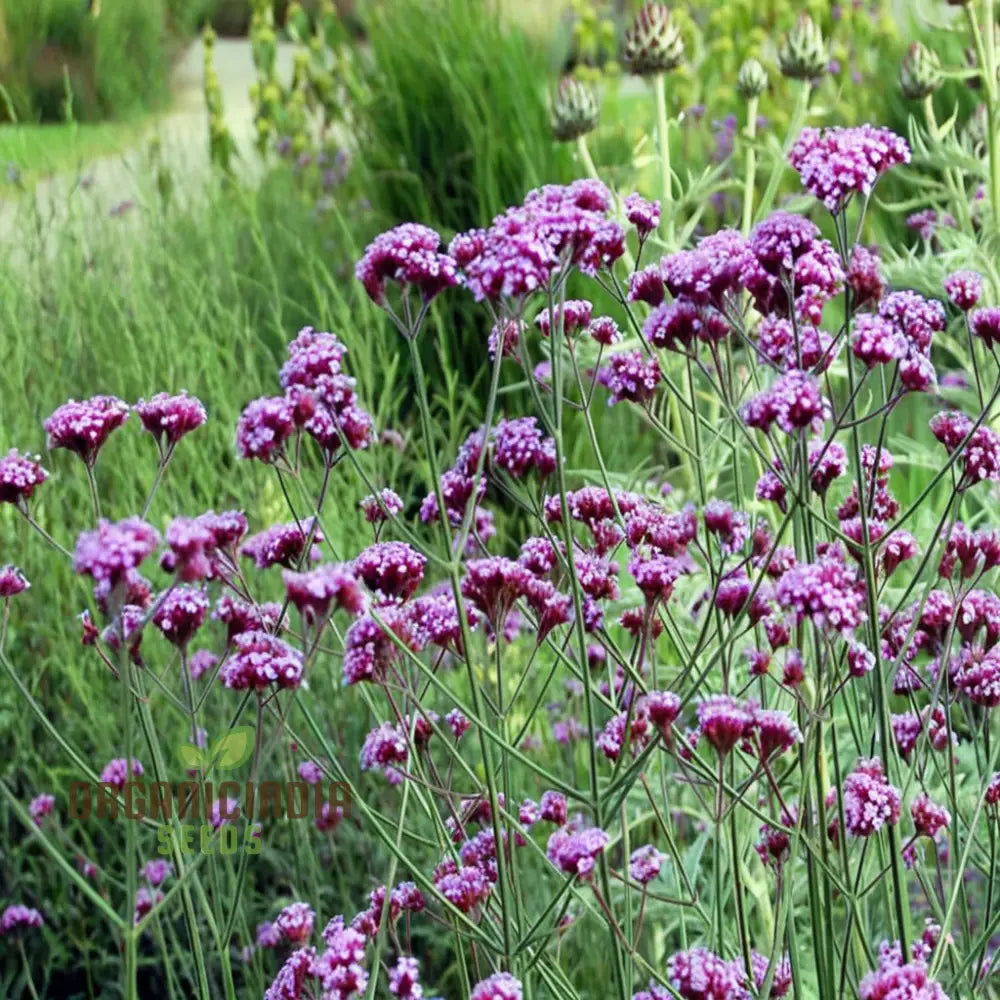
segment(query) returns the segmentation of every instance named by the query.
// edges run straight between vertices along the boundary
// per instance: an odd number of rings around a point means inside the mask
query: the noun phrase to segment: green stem
[[[756,95],[748,99],[747,106],[747,120],[744,132],[747,142],[746,161],[742,213],[742,223],[741,230],[744,236],[748,236],[751,228],[753,216],[753,207],[757,160],[755,143],[756,135],[756,123],[759,99]]]
[[[665,73],[658,73],[653,80],[656,103],[657,123],[657,139],[659,148],[661,172],[662,216],[666,226],[666,242],[668,249],[672,249],[674,240],[674,211],[672,191],[672,175],[669,142],[669,124],[667,115]]]

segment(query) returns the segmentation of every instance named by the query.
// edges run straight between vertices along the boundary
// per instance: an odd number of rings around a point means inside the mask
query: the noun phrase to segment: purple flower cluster
[[[47,444],[50,449],[63,448],[74,452],[89,466],[93,465],[100,450],[112,432],[126,421],[130,413],[128,404],[114,396],[99,395],[85,401],[71,400],[57,408],[45,421],[43,426],[47,434]]]
[[[877,758],[859,760],[854,771],[845,778],[843,785],[843,808],[847,832],[855,836],[867,837],[877,833],[885,823],[894,824],[899,821],[901,804],[899,790],[887,782],[881,761]]]

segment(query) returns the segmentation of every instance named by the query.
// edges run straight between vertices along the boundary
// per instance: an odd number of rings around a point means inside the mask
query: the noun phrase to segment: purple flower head
[[[879,177],[893,166],[910,162],[910,150],[904,139],[887,129],[866,124],[852,128],[828,128],[822,131],[809,127],[803,128],[789,153],[788,160],[799,173],[804,187],[835,214],[841,212],[854,194],[869,196]]]
[[[95,530],[82,533],[77,540],[74,556],[74,569],[78,574],[89,575],[98,583],[112,589],[143,562],[156,548],[160,541],[158,533],[146,522],[134,517],[115,523],[102,519]]]
[[[309,558],[317,558],[319,554],[317,545],[323,541],[322,533],[317,529],[313,532],[314,521],[311,517],[299,523],[294,522],[286,524],[275,525],[250,537],[240,548],[240,554],[253,560],[256,566],[262,569],[277,565],[295,568],[302,558],[307,540],[312,531],[313,550],[309,553]]]
[[[909,290],[892,293],[884,298],[879,305],[878,315],[891,321],[917,352],[926,356],[929,352],[934,334],[945,330],[947,323],[946,312],[941,302],[933,299],[926,299],[917,293]]]
[[[982,275],[975,271],[967,270],[958,270],[947,275],[943,281],[943,288],[950,302],[963,312],[967,312],[977,304],[982,295],[983,289],[983,282]]]
[[[904,965],[898,943],[892,946],[884,942],[880,949],[879,968],[865,976],[858,987],[859,1000],[893,1000],[904,997],[908,1000],[949,1000],[941,986],[929,977],[927,964],[917,960]]]
[[[659,227],[661,215],[660,204],[659,200],[650,202],[637,193],[632,193],[625,198],[624,207],[626,218],[636,229],[640,241],[644,242],[651,232]]]
[[[389,971],[389,992],[402,1000],[422,1000],[423,990],[419,980],[419,964],[416,958],[408,956],[400,956],[397,960],[395,967]]]
[[[663,258],[660,263],[663,282],[675,298],[684,297],[698,305],[721,305],[725,296],[739,289],[741,268],[748,252],[746,242],[736,230],[721,230],[702,239],[695,250],[682,250]]]
[[[99,776],[99,782],[111,785],[121,791],[129,780],[128,767],[124,758],[117,758],[110,760]],[[144,769],[140,761],[132,757],[131,762],[131,774],[133,778],[144,775]]]
[[[343,564],[326,564],[307,571],[297,572],[286,569],[282,574],[288,600],[311,621],[323,620],[330,614],[331,608],[341,608],[353,615],[362,614],[366,605],[365,597],[351,566]]]
[[[954,678],[955,686],[975,704],[988,708],[992,708],[1000,705],[1000,647],[994,647],[984,652],[976,649],[963,651],[959,669]]]
[[[295,386],[305,389],[326,389],[336,384],[336,376],[341,375],[341,364],[348,350],[334,333],[316,331],[311,327],[304,327],[288,346],[288,357],[280,371],[280,384],[287,390]]]
[[[887,782],[881,761],[877,758],[859,760],[854,771],[845,778],[843,785],[843,807],[847,831],[854,836],[867,837],[877,833],[885,823],[894,824],[900,819],[900,791]]]
[[[6,936],[29,929],[41,928],[45,922],[37,909],[18,904],[11,904],[0,915],[0,936]]]
[[[772,1000],[776,1000],[787,995],[792,985],[792,975],[790,957],[786,954],[776,960],[769,996]],[[763,988],[770,966],[770,958],[754,950],[751,955],[751,968],[754,984],[758,992]]]
[[[4,600],[22,593],[30,587],[30,583],[18,567],[11,565],[0,566],[0,600]]]
[[[360,501],[359,505],[364,515],[366,522],[376,524],[387,520],[400,514],[404,507],[403,500],[396,492],[389,488],[385,488],[374,494],[366,496]]]
[[[639,848],[632,852],[629,863],[629,874],[632,880],[644,886],[658,876],[663,864],[667,859],[665,855],[650,844]]]
[[[888,364],[906,357],[909,347],[907,340],[895,327],[892,323],[878,315],[860,314],[855,321],[851,344],[854,355],[870,369],[881,364]]]
[[[651,306],[659,306],[665,299],[665,288],[660,265],[652,264],[641,270],[633,272],[629,277],[628,301],[637,302],[643,302]]]
[[[22,504],[32,496],[34,489],[48,478],[49,474],[37,461],[26,454],[22,455],[15,449],[11,449],[6,455],[0,458],[0,503]]]
[[[688,351],[702,330],[703,325],[701,311],[693,302],[682,298],[669,303],[658,304],[644,322],[643,334],[653,346],[682,353]]]
[[[547,308],[536,316],[535,323],[543,335],[547,337],[551,334],[554,317],[556,329],[562,322],[562,333],[568,335],[586,327],[590,323],[592,314],[593,304],[587,300],[568,300],[556,306],[552,312]]]
[[[622,341],[623,336],[616,322],[609,316],[600,316],[592,319],[587,328],[587,332],[594,341],[603,346],[612,346]]]
[[[154,888],[156,888],[163,884],[166,880],[173,872],[173,867],[169,861],[157,858],[149,861],[139,869],[139,876],[147,882]]]
[[[273,635],[262,631],[247,631],[234,637],[232,653],[219,670],[219,678],[226,687],[236,690],[246,690],[263,691],[272,684],[282,688],[296,688],[302,682],[303,662],[301,654]]]
[[[163,392],[156,394],[149,400],[140,399],[134,408],[145,430],[151,433],[161,447],[164,441],[168,448],[175,446],[182,437],[204,424],[207,418],[203,404],[185,391],[177,395],[170,395]]]
[[[795,615],[798,622],[809,616],[818,628],[850,633],[865,619],[864,589],[855,570],[848,566],[841,550],[831,546],[814,564],[802,563],[791,567],[779,579],[775,594],[779,606]]]
[[[209,608],[209,599],[203,590],[188,586],[178,586],[170,589],[158,599],[152,619],[153,623],[168,641],[182,649],[186,647],[203,623]]]
[[[494,451],[494,464],[518,480],[534,468],[542,478],[551,474],[556,468],[556,452],[554,439],[543,437],[536,417],[531,416],[510,420],[500,420],[493,433]]]
[[[305,902],[295,902],[285,907],[278,915],[274,922],[275,927],[279,930],[285,940],[295,945],[304,944],[312,935],[315,917],[314,911]]]
[[[295,418],[292,404],[284,397],[261,397],[248,404],[244,409],[237,424],[236,435],[236,449],[240,458],[272,462],[279,456],[284,444],[295,430]]]
[[[536,578],[522,565],[504,557],[495,556],[469,561],[466,566],[466,574],[461,586],[462,595],[482,612],[495,630],[501,627],[515,601],[526,595]]]
[[[93,465],[101,448],[114,430],[123,424],[130,414],[130,407],[119,398],[108,395],[99,395],[85,401],[71,400],[57,408],[46,420],[43,426],[47,433],[47,445],[50,449],[63,448],[75,452],[89,466]]]
[[[652,399],[662,376],[658,362],[655,357],[646,358],[640,350],[612,355],[600,373],[600,380],[610,392],[609,405],[627,401],[643,405]]]
[[[520,338],[526,327],[523,321],[515,320],[506,320],[493,325],[488,338],[488,348],[491,361],[495,360],[498,349],[502,350],[502,357],[507,358],[516,358]]]
[[[487,899],[492,891],[492,882],[481,867],[474,865],[466,865],[455,870],[440,872],[435,879],[435,888],[450,903],[463,913],[473,912]]]
[[[560,827],[550,836],[547,847],[547,856],[561,871],[587,879],[593,871],[597,858],[603,851],[610,839],[604,831],[596,827],[573,830],[568,827]]]
[[[817,381],[804,371],[792,370],[781,376],[766,390],[751,398],[743,407],[741,415],[748,425],[767,432],[775,422],[784,433],[792,434],[809,426],[818,431],[824,421],[825,405]]]
[[[473,989],[470,995],[470,1000],[522,1000],[522,987],[520,982],[508,973],[502,972],[494,974],[478,983]]]
[[[728,962],[704,948],[695,948],[676,953],[668,959],[667,974],[671,984],[684,1000],[750,1000],[750,995],[745,985],[746,978],[740,961]],[[658,995],[666,995],[657,990]]]
[[[911,803],[910,811],[916,834],[920,836],[926,836],[932,839],[943,829],[947,828],[951,822],[951,817],[948,810],[934,803],[926,793],[920,792]]]
[[[708,697],[699,704],[697,710],[700,734],[708,741],[720,756],[729,753],[750,729],[754,721],[754,716],[746,707],[728,695],[721,694]]]
[[[356,276],[362,283],[369,297],[378,305],[386,306],[386,281],[396,281],[404,290],[409,286],[416,286],[424,300],[428,301],[446,288],[458,283],[456,261],[449,255],[439,253],[440,236],[428,227],[413,223],[404,223],[376,237],[367,247],[355,270]]]
[[[404,602],[417,590],[423,578],[426,557],[405,542],[385,542],[373,544],[358,555],[352,565],[353,571],[379,600]]]
[[[629,564],[629,571],[649,604],[668,600],[672,594],[675,583],[685,571],[682,562],[674,557],[653,553],[648,555],[637,555]]]
[[[364,741],[360,756],[361,770],[381,770],[388,774],[393,770],[395,765],[405,765],[409,758],[409,747],[405,732],[401,731],[400,727],[390,722],[386,722],[370,731]]]
[[[40,794],[31,800],[29,807],[29,813],[34,823],[40,826],[44,818],[52,814],[54,810],[55,802],[54,796],[50,794]]]
[[[871,303],[878,303],[886,292],[886,282],[882,271],[880,257],[875,250],[856,244],[853,248],[845,280],[851,291],[852,306],[856,309]]]
[[[1000,343],[1000,307],[989,307],[976,310],[969,315],[969,325],[973,335],[980,339],[986,346],[991,348]]]
[[[252,631],[274,631],[281,614],[281,606],[273,602],[268,602],[258,605],[252,604],[225,592],[218,600],[212,614],[212,619],[223,622],[227,627],[227,639],[230,643],[236,635]]]

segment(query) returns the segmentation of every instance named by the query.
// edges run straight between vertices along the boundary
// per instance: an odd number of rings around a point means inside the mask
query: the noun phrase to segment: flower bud
[[[767,89],[768,83],[767,73],[758,60],[752,58],[745,61],[739,71],[737,79],[737,88],[741,96],[746,100],[758,97]]]
[[[792,79],[811,79],[820,75],[826,67],[828,60],[828,51],[820,29],[807,14],[803,13],[799,17],[795,25],[783,38],[778,53],[778,61],[782,74]]]
[[[626,31],[624,41],[623,61],[632,74],[640,76],[654,76],[674,69],[681,63],[684,53],[684,42],[677,25],[671,17],[669,8],[660,3],[648,2],[639,12],[630,28]]]
[[[574,78],[567,75],[560,83],[552,108],[551,125],[554,136],[558,141],[569,142],[594,130],[599,121],[599,103],[595,92],[585,84]]]
[[[920,42],[914,42],[907,50],[903,58],[900,69],[900,84],[903,95],[908,99],[919,100],[928,96],[938,89],[942,81],[940,61],[938,55]]]

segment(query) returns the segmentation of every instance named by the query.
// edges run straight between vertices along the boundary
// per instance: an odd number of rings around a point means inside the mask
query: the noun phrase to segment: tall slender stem
[[[671,163],[669,141],[669,123],[667,113],[665,79],[665,73],[658,73],[654,78],[654,90],[656,102],[657,124],[657,138],[659,149],[661,172],[662,217],[665,223],[665,235],[668,248],[673,249],[675,227]]]

